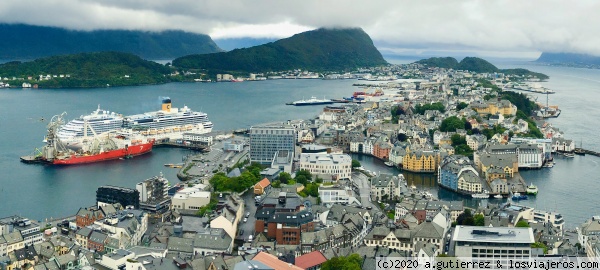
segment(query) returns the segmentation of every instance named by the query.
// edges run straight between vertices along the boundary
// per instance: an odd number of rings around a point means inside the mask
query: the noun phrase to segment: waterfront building
[[[405,148],[401,146],[394,146],[391,150],[389,156],[389,161],[396,165],[399,165],[403,163],[403,159],[406,154]]]
[[[210,201],[211,193],[202,189],[198,187],[194,186],[195,187],[187,187],[179,190],[172,196],[171,201],[171,209],[184,210],[197,211],[203,206],[207,205]]]
[[[458,189],[459,191],[463,191],[469,193],[481,193],[482,191],[482,184],[479,177],[478,173],[473,170],[463,171],[459,176],[458,181]]]
[[[568,140],[563,138],[553,138],[552,141],[552,148],[553,152],[571,152],[575,150],[575,144],[572,140]]]
[[[451,155],[446,157],[442,160],[441,164],[438,169],[438,184],[451,190],[456,191],[468,191],[464,189],[469,186],[464,183],[465,180],[472,180],[472,176],[473,174],[477,176],[479,175],[476,171],[468,157],[460,155]],[[462,176],[463,181],[463,186],[459,185],[459,180]],[[467,172],[471,172],[470,176],[466,176]]]
[[[244,145],[245,144],[241,141],[230,140],[232,141],[227,141],[223,143],[223,150],[226,151],[240,152],[243,151]]]
[[[141,182],[136,185],[136,189],[139,193],[140,209],[141,209],[155,213],[158,212],[163,212],[169,209],[171,203],[171,199],[168,195],[169,187],[169,183],[167,179],[163,177],[161,172],[159,176],[155,176]]]
[[[518,173],[518,166],[517,157],[514,155],[498,155],[484,154],[480,155],[477,151],[474,155],[474,158],[477,170],[481,173],[480,175],[485,178],[489,182],[496,178],[501,178],[510,179],[514,177],[514,173]]]
[[[296,140],[296,131],[291,125],[277,124],[265,124],[267,125],[253,126],[250,130],[250,162],[257,162],[263,164],[269,164],[271,163],[276,152],[280,150],[285,150],[289,151],[293,154],[295,150]]]
[[[209,146],[213,144],[213,136],[208,134],[192,133],[183,133],[183,141],[184,141],[194,146]]]
[[[518,164],[517,163],[518,168],[541,168],[545,159],[544,155],[543,150],[536,145],[528,144],[490,144],[481,152],[486,153],[491,155],[502,156],[516,156]]]
[[[490,100],[486,102],[477,102],[470,105],[480,116],[485,116],[489,114],[494,115],[498,114],[503,115],[507,115],[514,116],[517,111],[517,107],[507,100]]]
[[[331,180],[350,179],[351,175],[351,166],[352,160],[350,156],[346,154],[323,154],[301,153],[299,163],[300,169],[309,171],[312,175],[321,176],[325,180]]]
[[[385,199],[392,200],[400,196],[400,184],[404,181],[404,177],[401,173],[397,176],[382,173],[372,178],[371,179],[371,196],[373,196],[376,201],[380,201]]]
[[[360,205],[360,202],[354,197],[352,189],[350,187],[330,186],[319,186],[318,190],[319,196],[321,199],[321,204],[326,204],[343,203]]]
[[[441,160],[441,156],[439,152],[435,151],[423,150],[417,150],[413,151],[407,148],[405,158],[404,156],[402,165],[404,170],[412,172],[425,173],[434,173],[438,167]]]
[[[390,151],[393,145],[389,142],[389,138],[386,136],[380,136],[376,141],[373,148],[373,156],[383,160],[388,160]]]
[[[452,243],[454,243],[454,254],[449,255],[459,257],[468,257],[490,259],[529,259],[531,256],[531,245],[535,242],[532,228],[481,227],[473,226],[456,226],[452,238]]]
[[[511,143],[518,144],[529,144],[534,145],[541,149],[545,160],[550,160],[551,158],[551,154],[554,150],[553,149],[553,139],[547,139],[529,138],[525,138],[521,137],[513,136],[510,140]]]
[[[561,233],[561,236],[564,226],[564,220],[561,214],[560,213],[540,210],[534,210],[533,213],[533,221],[540,222],[544,224],[551,224],[553,227],[558,229]]]
[[[108,185],[99,187],[96,192],[96,199],[97,203],[104,203],[111,204],[118,203],[125,207],[128,206],[132,206],[137,209],[138,207],[139,209],[140,193],[138,190],[127,188],[112,186]]]

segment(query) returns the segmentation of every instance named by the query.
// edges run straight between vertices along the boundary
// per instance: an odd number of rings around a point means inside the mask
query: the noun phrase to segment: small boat
[[[550,168],[554,167],[554,163],[553,161],[549,161],[547,162],[542,166],[546,168]]]
[[[536,186],[532,184],[531,184],[527,187],[526,192],[529,195],[537,195],[538,191],[538,190],[537,186]]]
[[[478,199],[485,199],[489,198],[489,192],[487,191],[482,192],[484,193],[478,193],[470,195],[473,197],[471,198]]]
[[[498,194],[493,197],[497,199],[501,199],[504,197],[502,195]]]
[[[518,193],[514,193],[512,197],[513,200],[526,200],[528,199],[527,195],[521,195],[521,194],[517,192]]]
[[[575,156],[575,154],[570,152],[565,152],[564,155],[565,157],[570,158],[574,158]]]
[[[394,163],[390,161],[388,161],[384,162],[385,165],[389,167],[393,167],[394,165]]]

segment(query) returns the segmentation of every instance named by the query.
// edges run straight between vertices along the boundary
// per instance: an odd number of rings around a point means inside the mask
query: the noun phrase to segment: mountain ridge
[[[1,23],[0,28],[3,37],[0,41],[0,59],[13,60],[33,59],[50,56],[81,53],[85,52],[116,51],[134,54],[146,59],[171,59],[185,55],[196,53],[213,53],[222,51],[208,35],[190,33],[177,30],[169,30],[157,32],[130,30],[96,30],[90,31],[70,30],[62,28],[21,24],[11,24]]]
[[[182,68],[190,68],[239,72],[255,72],[278,71],[296,69],[307,69],[315,71],[330,70],[341,70],[364,67],[383,65],[388,64],[374,45],[370,37],[361,28],[352,28],[334,29],[321,28],[297,34],[291,37],[248,48],[237,49],[227,52],[200,55],[196,54],[182,57],[173,60],[173,65]]]
[[[549,78],[547,75],[527,70],[522,68],[510,69],[500,69],[486,60],[476,57],[466,57],[459,62],[454,57],[433,57],[426,59],[422,59],[415,62],[421,64],[434,67],[468,71],[480,73],[502,73],[507,75],[528,76],[536,77],[541,80],[545,80]]]

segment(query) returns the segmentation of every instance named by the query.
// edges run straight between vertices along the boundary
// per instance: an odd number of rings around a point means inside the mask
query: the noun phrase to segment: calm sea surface
[[[41,147],[46,125],[51,116],[66,111],[68,120],[91,112],[99,105],[104,109],[127,115],[159,109],[161,95],[171,97],[176,108],[185,105],[195,110],[206,112],[217,130],[229,130],[237,128],[246,128],[258,123],[315,117],[323,106],[293,107],[283,103],[313,96],[321,98],[338,98],[349,95],[355,90],[352,84],[356,81],[291,80],[233,83],[176,83],[153,86],[113,88],[54,90],[0,89],[0,188],[0,217],[17,213],[38,220],[53,217],[61,217],[75,214],[79,207],[94,204],[96,187],[109,184],[133,188],[137,182],[162,172],[173,183],[178,182],[175,169],[165,168],[162,164],[180,162],[183,156],[189,154],[188,150],[159,148],[149,154],[132,159],[77,166],[59,167],[24,164],[18,161],[20,156],[31,154],[35,147]],[[559,211],[564,215],[568,226],[572,228],[590,216],[596,214],[600,199],[597,195],[600,185],[598,158],[589,156],[577,157],[573,159],[558,159],[555,168],[522,172],[523,178],[539,186],[540,193],[538,197],[523,203],[542,209]],[[598,119],[600,112],[595,100],[600,100],[600,70],[594,70],[524,65],[524,67],[550,75],[551,79],[543,85],[558,92],[550,97],[550,103],[561,106],[562,114],[551,122],[565,132],[567,138],[573,139],[587,148],[600,151]],[[434,176],[407,175],[409,182],[438,194]],[[368,157],[358,157],[366,168],[375,171],[400,173],[387,167],[381,162]],[[438,196],[443,199],[464,199],[460,196],[440,189]],[[472,206],[478,203],[466,197],[467,203]],[[517,63],[511,63],[508,67],[522,67]],[[545,100],[545,96],[539,96],[540,101]]]

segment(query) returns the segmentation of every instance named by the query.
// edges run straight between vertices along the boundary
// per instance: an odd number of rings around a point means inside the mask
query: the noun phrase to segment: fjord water
[[[151,154],[131,159],[84,165],[63,167],[23,164],[19,162],[19,156],[31,154],[35,147],[41,147],[49,118],[64,111],[68,112],[67,119],[92,112],[99,105],[105,109],[126,115],[159,109],[159,96],[168,96],[173,99],[174,107],[186,105],[195,110],[206,112],[217,130],[229,130],[266,122],[315,117],[323,106],[292,107],[283,103],[313,96],[320,98],[337,98],[350,95],[357,89],[351,85],[357,81],[291,80],[233,83],[176,83],[161,85],[114,88],[43,90],[0,89],[0,199],[0,217],[17,213],[40,221],[46,218],[73,215],[80,206],[88,206],[94,204],[96,187],[107,184],[134,188],[136,183],[157,174],[162,171],[172,183],[178,182],[175,169],[166,168],[162,164],[180,162],[183,156],[189,154],[189,150],[160,148],[154,149]],[[558,159],[555,168],[521,172],[526,181],[538,185],[540,192],[537,198],[521,202],[542,209],[559,211],[564,215],[568,227],[573,227],[585,220],[589,215],[597,214],[596,206],[600,203],[600,197],[596,193],[600,186],[598,172],[598,158],[589,156],[577,157],[573,159]],[[600,70],[594,70],[528,65],[524,67],[548,74],[552,78],[543,85],[558,92],[550,97],[550,103],[561,106],[562,112],[560,118],[549,120],[566,133],[566,137],[583,143],[585,148],[600,151],[600,143],[598,142],[600,111],[595,102],[600,96]],[[410,183],[430,189],[433,194],[438,193],[434,176],[405,174]],[[392,171],[380,161],[367,157],[359,157],[366,168],[376,172]],[[443,199],[466,199],[468,205],[475,206],[476,202],[441,189],[438,196]],[[538,101],[545,101],[545,96],[540,95]],[[520,67],[512,63],[509,67]]]

